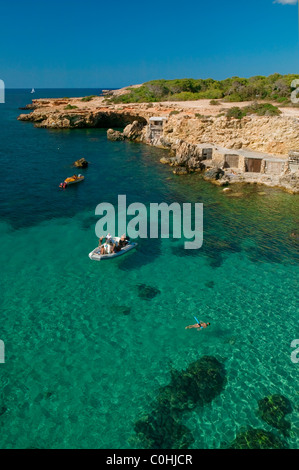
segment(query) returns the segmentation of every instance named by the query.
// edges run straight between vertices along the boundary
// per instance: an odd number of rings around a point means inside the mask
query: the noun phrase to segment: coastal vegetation
[[[96,95],[92,95],[84,97],[80,100],[83,102],[90,102],[94,97],[95,99]]]
[[[78,107],[77,106],[68,104],[64,109],[67,110],[78,109]]]
[[[277,116],[281,114],[279,108],[269,103],[259,103],[255,102],[248,106],[241,108],[237,107],[233,107],[228,110],[225,117],[232,118],[241,119],[247,115],[251,114],[255,114],[259,116]]]
[[[147,82],[137,88],[132,88],[128,89],[129,93],[111,97],[109,101],[113,103],[120,103],[170,101],[185,101],[205,99],[216,100],[221,100],[229,102],[239,102],[257,100],[269,100],[284,104],[289,104],[292,90],[291,84],[293,80],[299,79],[299,75],[294,74],[284,75],[276,73],[267,77],[263,76],[255,76],[248,78],[233,77],[218,81],[213,79],[187,79],[165,80],[155,80]]]

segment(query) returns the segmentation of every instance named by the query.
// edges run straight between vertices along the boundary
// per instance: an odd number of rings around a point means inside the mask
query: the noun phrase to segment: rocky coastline
[[[291,114],[285,111],[279,116],[261,116],[251,115],[239,119],[229,118],[208,106],[202,99],[200,103],[157,103],[109,104],[105,96],[88,99],[79,98],[45,99],[35,100],[24,109],[32,112],[18,116],[19,121],[33,122],[36,127],[56,129],[99,128],[107,128],[107,138],[113,141],[126,139],[169,150],[169,157],[161,158],[161,163],[170,165],[175,174],[184,175],[195,172],[202,172],[205,179],[221,186],[226,186],[233,183],[252,183],[278,187],[292,193],[299,193],[299,157],[293,149],[299,149],[299,110]]]

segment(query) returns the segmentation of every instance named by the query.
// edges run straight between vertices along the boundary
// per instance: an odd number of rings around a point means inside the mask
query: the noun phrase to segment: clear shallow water
[[[1,405],[6,410],[0,417],[1,427],[0,448],[135,448],[134,423],[145,413],[150,412],[160,387],[169,383],[171,367],[181,370],[204,355],[212,355],[224,361],[227,377],[226,388],[211,404],[187,414],[184,421],[193,434],[195,448],[219,448],[234,439],[239,428],[251,426],[277,432],[257,417],[257,400],[274,393],[284,394],[292,403],[294,412],[286,417],[292,422],[292,431],[286,442],[293,448],[299,448],[299,365],[290,361],[290,342],[298,336],[298,242],[289,236],[299,225],[299,198],[274,189],[252,186],[234,189],[243,194],[242,198],[227,197],[220,189],[201,180],[200,176],[175,177],[168,168],[158,163],[164,151],[136,144],[107,142],[105,130],[52,131],[34,128],[31,124],[16,121],[19,107],[28,103],[32,96],[22,91],[7,92],[7,104],[0,107],[0,170],[5,177],[0,186],[1,282],[1,338],[6,344],[6,364],[0,366]],[[129,202],[204,202],[204,247],[196,253],[183,250],[181,241],[163,240],[149,242],[141,240],[137,251],[112,262],[92,263],[86,255],[96,246],[94,209],[101,201],[116,203],[118,194],[126,194]],[[73,172],[70,163],[83,156],[92,163],[85,173],[85,182],[64,192],[57,191],[59,183]],[[193,322],[193,314],[213,324],[205,332],[187,331],[183,327]],[[158,288],[161,293],[149,301],[138,296],[138,283]],[[49,91],[34,97],[89,95],[95,91]]]

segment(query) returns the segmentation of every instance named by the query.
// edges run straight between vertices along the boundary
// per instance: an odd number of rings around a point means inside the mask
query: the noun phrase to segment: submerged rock
[[[203,406],[208,403],[212,402],[214,398],[222,392],[226,383],[226,375],[224,365],[218,361],[214,356],[204,356],[200,359],[190,364],[186,370],[180,371],[175,370],[171,372],[171,380],[170,384],[162,388],[157,399],[161,406],[165,406],[173,410],[186,410],[191,409],[197,406]]]
[[[275,394],[274,395],[268,396],[258,401],[259,410],[258,413],[261,418],[268,424],[272,426],[281,431],[284,436],[289,435],[289,431],[291,427],[291,423],[285,419],[286,415],[292,412],[292,406],[290,401],[285,397],[281,395]]]
[[[159,449],[180,449],[189,448],[194,441],[193,437],[188,428],[180,423],[183,417],[185,412],[192,409],[197,405],[203,405],[212,401],[223,389],[226,382],[224,365],[215,358],[210,356],[204,356],[197,361],[190,364],[186,370],[180,371],[173,370],[171,373],[171,381],[169,385],[161,388],[157,398],[153,404],[153,408],[152,412],[137,421],[134,428],[138,439],[142,444],[142,448]]]
[[[135,423],[134,429],[137,434],[137,437],[142,444],[142,448],[155,449],[188,449],[194,440],[190,431],[187,427],[183,425],[176,419],[170,415],[167,411],[162,408],[159,408],[150,414],[143,417]]]
[[[113,305],[115,306],[111,306],[111,311],[119,315],[123,315],[126,316],[130,315],[131,311],[131,307],[123,306]]]
[[[177,175],[186,175],[188,174],[188,170],[184,167],[176,167],[173,171],[174,174]]]
[[[0,416],[1,416],[6,413],[7,409],[7,407],[3,405],[0,405]]]
[[[143,299],[146,300],[150,300],[157,296],[157,295],[161,293],[160,290],[154,287],[143,284],[141,284],[137,286],[138,288],[138,296]]]
[[[287,448],[286,443],[272,433],[265,431],[261,429],[257,429],[249,428],[248,430],[237,435],[236,439],[230,444],[229,449],[283,449]]]
[[[160,159],[160,163],[165,164],[169,164],[169,166],[172,162],[172,159],[170,158],[163,157]]]

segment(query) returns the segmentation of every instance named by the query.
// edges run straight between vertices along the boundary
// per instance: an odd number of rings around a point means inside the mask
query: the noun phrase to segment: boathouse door
[[[261,167],[262,159],[252,158],[248,158],[246,161],[246,170],[249,172],[255,172],[260,173],[261,171]]]

